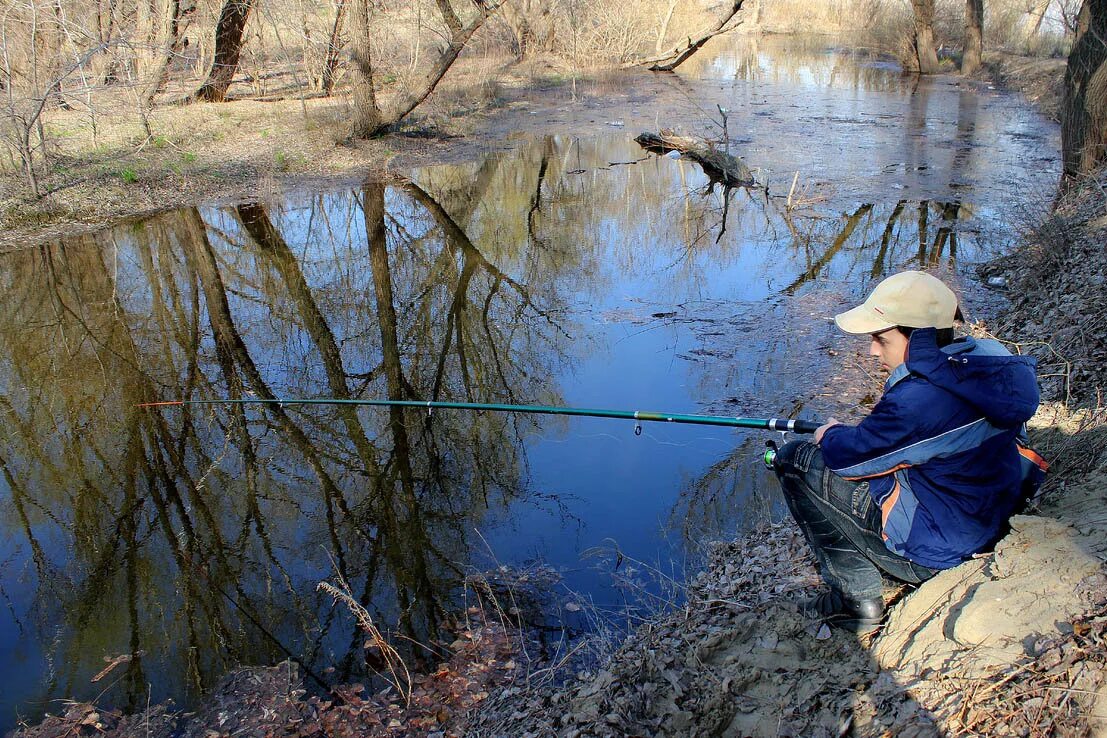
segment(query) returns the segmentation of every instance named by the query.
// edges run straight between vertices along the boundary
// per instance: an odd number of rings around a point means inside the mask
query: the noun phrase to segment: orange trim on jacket
[[[887,541],[889,537],[884,531],[887,525],[888,519],[895,505],[899,500],[901,489],[901,484],[896,478],[892,491],[881,504],[882,531],[881,533],[883,540]]]
[[[1033,463],[1037,466],[1044,472],[1048,471],[1050,464],[1041,456],[1036,452],[1028,447],[1024,446],[1020,443],[1016,444],[1019,454]]]
[[[912,467],[912,465],[908,463],[902,463],[890,469],[879,473],[868,475],[843,477],[841,478],[850,481],[858,481],[875,478],[889,475],[901,470]]]

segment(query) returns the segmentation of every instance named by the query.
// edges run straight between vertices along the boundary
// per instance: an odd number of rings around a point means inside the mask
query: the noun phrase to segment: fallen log
[[[752,172],[741,159],[695,139],[677,135],[668,129],[663,129],[658,133],[644,132],[635,138],[636,143],[648,150],[659,153],[677,151],[700,164],[710,178],[727,186],[747,186],[755,184]]]

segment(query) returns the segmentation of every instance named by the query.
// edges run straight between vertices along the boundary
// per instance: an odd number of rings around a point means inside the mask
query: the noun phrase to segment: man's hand
[[[814,441],[816,444],[820,444],[823,436],[825,434],[826,430],[835,425],[841,424],[839,421],[832,417],[826,422],[826,423],[815,430],[814,435]]]

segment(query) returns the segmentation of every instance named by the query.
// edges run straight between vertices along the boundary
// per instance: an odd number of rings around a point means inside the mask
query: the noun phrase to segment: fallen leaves
[[[430,673],[412,675],[410,694],[406,698],[390,688],[371,695],[363,684],[344,685],[331,689],[331,699],[314,697],[307,701],[313,718],[289,732],[294,736],[317,736],[320,732],[332,738],[394,736],[400,735],[420,738],[434,734],[444,737],[461,735],[461,722],[466,714],[488,698],[490,691],[513,680],[519,667],[515,658],[518,647],[518,637],[497,622],[481,620],[481,613],[473,608],[468,614],[478,624],[461,632],[453,643],[454,654]]]

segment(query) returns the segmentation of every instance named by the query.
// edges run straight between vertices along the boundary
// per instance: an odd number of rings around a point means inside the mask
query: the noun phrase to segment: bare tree
[[[205,81],[194,95],[195,99],[212,102],[222,102],[236,72],[242,50],[245,28],[255,0],[225,0],[218,21],[215,34],[215,49],[212,64]]]
[[[664,49],[664,43],[675,10],[679,0],[669,0],[668,5],[664,12],[656,38],[655,45],[655,54],[661,54]]]
[[[548,18],[550,14],[549,3],[536,0],[514,0],[504,5],[503,19],[512,33],[512,50],[518,60],[525,59],[538,43],[538,32],[534,19],[539,18],[546,21],[542,26],[549,27]]]
[[[354,137],[365,138],[383,133],[399,123],[430,95],[458,57],[474,33],[504,4],[507,0],[485,0],[475,4],[477,14],[464,25],[454,12],[448,0],[436,0],[445,23],[451,32],[446,46],[442,49],[428,71],[405,92],[389,102],[388,107],[382,108],[377,99],[371,58],[369,33],[370,25],[369,0],[353,0],[351,11],[352,59],[354,63],[353,76],[354,119],[351,132]]]
[[[914,41],[915,58],[918,64],[918,71],[922,74],[934,74],[938,72],[939,68],[934,39],[933,24],[935,13],[934,0],[911,0],[914,14],[914,24],[915,28]]]
[[[149,67],[147,81],[141,95],[144,104],[148,104],[165,84],[169,66],[173,55],[177,50],[179,39],[179,28],[181,13],[181,0],[165,0],[160,3],[159,23],[152,47],[153,57]]]
[[[91,48],[67,67],[39,85],[33,85],[25,94],[19,94],[13,81],[17,75],[5,54],[0,54],[0,67],[5,95],[3,110],[6,125],[2,128],[2,136],[18,153],[25,178],[33,197],[39,199],[42,194],[36,170],[36,150],[39,158],[45,158],[45,135],[43,131],[43,116],[50,102],[59,96],[62,82],[71,75],[85,67],[91,59],[114,44],[106,43]],[[37,131],[38,141],[34,140]]]
[[[328,44],[322,72],[319,77],[319,86],[325,95],[332,95],[336,79],[336,73],[340,59],[342,46],[341,37],[344,19],[348,4],[345,0],[338,0],[335,16],[328,39]]]
[[[1024,22],[1024,39],[1028,44],[1038,34],[1044,19],[1052,0],[1034,0],[1027,8],[1027,12]]]
[[[1075,35],[1077,28],[1079,13],[1082,6],[1082,0],[1058,0],[1058,8],[1066,37],[1071,37]]]
[[[1062,190],[1107,160],[1107,0],[1085,0],[1078,19],[1075,42],[1069,57],[1064,82],[1064,91],[1061,109],[1062,141]]]
[[[353,67],[351,83],[354,115],[351,133],[354,138],[367,138],[382,130],[382,112],[377,101],[371,55],[370,30],[370,0],[352,0],[350,12],[350,24],[352,37],[350,55]]]
[[[972,75],[978,72],[981,66],[983,47],[983,27],[984,13],[983,0],[966,0],[965,11],[965,41],[961,65],[961,73],[966,76]]]
[[[703,31],[695,38],[689,37],[683,42],[675,46],[668,51],[660,53],[650,59],[642,59],[632,62],[625,66],[646,66],[652,71],[672,71],[698,51],[705,44],[712,38],[732,30],[742,23],[741,19],[734,23],[731,22],[742,8],[744,0],[731,0],[730,5],[718,21],[710,28]]]

